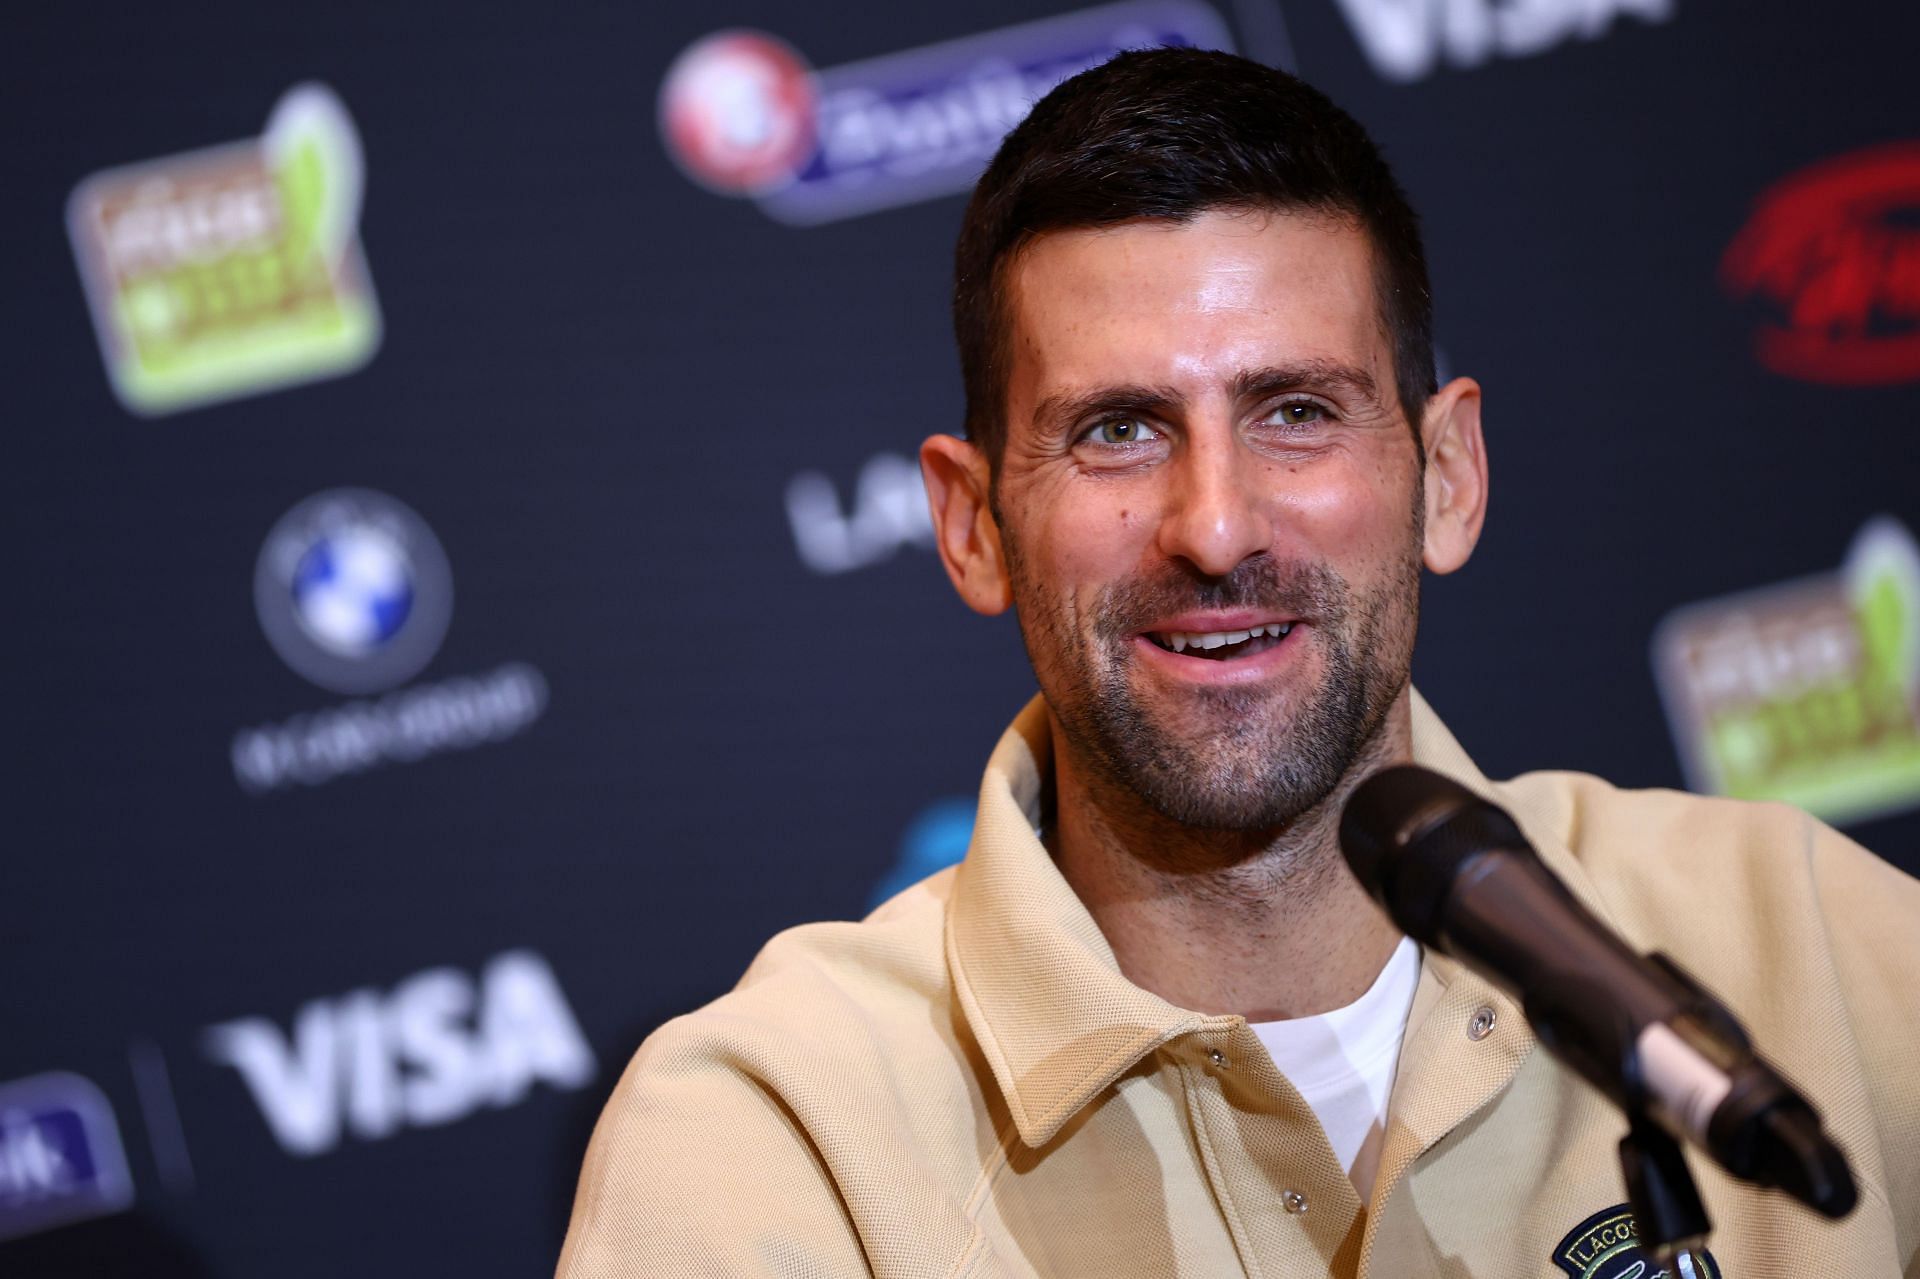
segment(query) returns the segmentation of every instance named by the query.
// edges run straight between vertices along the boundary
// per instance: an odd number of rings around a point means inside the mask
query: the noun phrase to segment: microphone
[[[1693,1143],[1736,1177],[1784,1191],[1829,1218],[1843,1217],[1854,1205],[1857,1191],[1844,1157],[1822,1130],[1814,1107],[1760,1057],[1731,1013],[1666,956],[1637,954],[1579,902],[1545,865],[1507,812],[1444,776],[1410,764],[1386,769],[1356,787],[1342,814],[1339,842],[1355,877],[1406,934],[1459,960],[1517,998],[1539,1039],[1550,1051],[1635,1118],[1647,1115],[1675,1137]]]

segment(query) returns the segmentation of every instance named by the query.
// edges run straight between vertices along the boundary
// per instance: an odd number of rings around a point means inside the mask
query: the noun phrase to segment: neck
[[[1053,728],[1057,819],[1051,840],[1060,869],[1098,924],[1128,980],[1180,1007],[1209,1014],[1235,1013],[1257,1022],[1311,1016],[1350,1004],[1367,990],[1390,956],[1401,934],[1346,869],[1338,847],[1338,818],[1353,787],[1382,766],[1411,759],[1410,699],[1404,688],[1381,726],[1322,803],[1278,829],[1255,831],[1204,830],[1174,824],[1120,788],[1098,784],[1076,765],[1057,725]]]

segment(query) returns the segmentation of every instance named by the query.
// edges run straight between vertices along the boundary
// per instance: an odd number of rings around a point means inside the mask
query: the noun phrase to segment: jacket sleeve
[[[791,1109],[754,1069],[749,1055],[731,1051],[724,1037],[684,1019],[662,1027],[639,1049],[601,1115],[588,1149],[558,1270],[559,1279],[656,1279],[661,1276],[857,1276],[871,1273],[859,1239],[827,1166]]]
[[[1835,832],[1810,820],[1813,882],[1830,942],[1839,985],[1860,1054],[1866,1100],[1871,1109],[1903,1273],[1911,1278],[1920,1275],[1920,882]]]

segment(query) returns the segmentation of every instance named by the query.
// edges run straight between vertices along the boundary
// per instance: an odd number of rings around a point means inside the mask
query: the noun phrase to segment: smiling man
[[[1344,869],[1335,834],[1344,798],[1375,769],[1411,758],[1505,805],[1575,893],[1638,946],[1668,951],[1728,999],[1780,1066],[1822,1104],[1862,1183],[1862,1207],[1832,1224],[1702,1166],[1716,1275],[1913,1274],[1920,1198],[1920,1034],[1911,1011],[1920,887],[1832,832],[1791,810],[1615,790],[1596,779],[1556,773],[1488,783],[1409,684],[1422,567],[1442,575],[1465,564],[1481,531],[1488,481],[1476,383],[1434,384],[1426,271],[1413,213],[1360,126],[1299,80],[1223,54],[1165,50],[1124,55],[1055,89],[1007,139],[968,206],[957,257],[955,319],[968,400],[967,437],[934,436],[921,452],[942,558],[963,599],[982,614],[1015,610],[1040,690],[991,755],[966,862],[904,892],[859,924],[814,924],[774,939],[731,995],[654,1033],[622,1079],[594,1136],[561,1265],[562,1275],[1132,1275],[1623,1276],[1648,1269],[1622,1201],[1614,1110],[1536,1045],[1517,1006],[1481,979],[1401,936]]]
[[[1352,1004],[1381,971],[1398,935],[1343,868],[1334,843],[1340,799],[1377,766],[1409,757],[1409,668],[1421,561],[1446,572],[1464,562],[1479,528],[1486,481],[1475,385],[1460,379],[1431,401],[1418,436],[1396,396],[1391,338],[1377,311],[1372,236],[1354,217],[1330,208],[1208,203],[1190,216],[1056,229],[975,270],[999,273],[1007,346],[975,366],[982,403],[968,442],[937,436],[922,449],[944,557],[961,595],[982,613],[1015,607],[1048,712],[1055,822],[1046,837],[1058,868],[1100,927],[1127,978],[1178,1005],[1279,1022]]]

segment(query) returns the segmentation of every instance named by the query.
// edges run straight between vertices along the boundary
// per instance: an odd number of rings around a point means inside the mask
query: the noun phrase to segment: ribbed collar
[[[1058,870],[1037,834],[1043,784],[1052,766],[1048,714],[1038,696],[1024,708],[993,751],[984,776],[970,852],[959,868],[948,911],[946,953],[962,1010],[999,1084],[1021,1139],[1031,1148],[1046,1144],[1077,1112],[1154,1049],[1192,1031],[1238,1026],[1244,1019],[1184,1010],[1127,981],[1095,921]],[[1591,887],[1564,844],[1570,816],[1547,788],[1498,787],[1488,782],[1417,691],[1411,691],[1413,761],[1442,773],[1507,808],[1576,895],[1598,909]],[[1456,963],[1429,950],[1425,962],[1430,977],[1446,990],[1448,1004],[1480,1001],[1497,1009],[1503,1022],[1502,1048],[1468,1112],[1506,1082],[1533,1044],[1516,1004]],[[1451,1127],[1463,1110],[1458,1100],[1431,1117]]]

